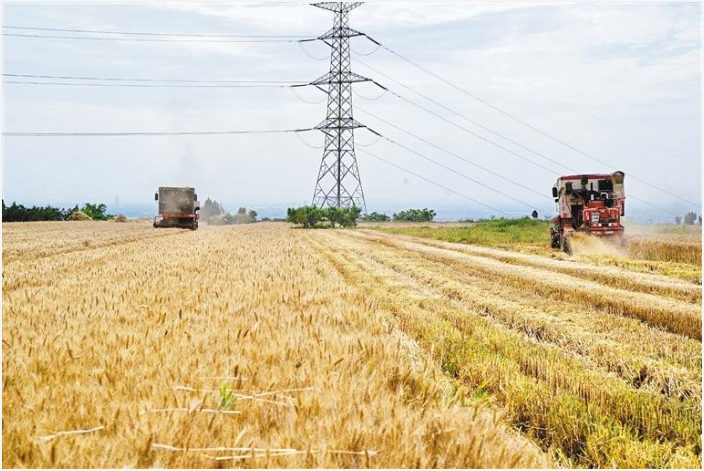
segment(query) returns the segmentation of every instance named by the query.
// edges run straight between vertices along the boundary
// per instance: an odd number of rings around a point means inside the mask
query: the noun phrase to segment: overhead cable
[[[79,33],[102,34],[125,35],[152,36],[169,36],[192,37],[227,38],[309,38],[317,36],[315,35],[241,35],[219,34],[202,34],[163,32],[143,32],[100,30],[68,29],[40,27],[16,26],[2,26],[3,29],[28,30],[45,31],[62,32]]]
[[[108,87],[141,88],[292,88],[292,85],[262,84],[216,85],[198,85],[176,84],[136,84],[114,83],[105,83],[73,82],[52,82],[44,81],[40,82],[32,81],[25,81],[3,80],[2,84],[37,85],[66,86],[89,87]],[[304,83],[298,86],[305,86]]]
[[[437,149],[469,164],[484,171],[533,193],[538,195],[544,198],[548,196],[509,178],[499,173],[489,169],[466,158],[433,143],[382,118],[364,109],[358,107],[359,110],[398,130]],[[399,143],[394,141],[393,143],[400,146],[413,153],[417,152]]]
[[[558,161],[532,149],[510,138],[505,135],[483,125],[450,108],[388,75],[358,59],[358,62],[386,78],[421,97],[428,101],[476,126],[542,158],[565,169],[570,169]],[[444,117],[417,103],[412,101],[396,92],[389,90],[394,96],[426,111],[458,128],[489,142],[490,144],[495,145],[494,143],[463,127],[458,125]],[[529,162],[539,167],[552,173],[554,171],[532,161]],[[518,154],[513,154],[525,160],[526,158]]]
[[[308,83],[303,80],[292,81],[270,80],[241,80],[215,79],[211,80],[201,79],[196,80],[192,79],[176,79],[168,78],[164,79],[150,78],[126,78],[104,77],[73,76],[53,75],[44,75],[14,74],[4,73],[1,75],[6,77],[25,78],[53,79],[70,80],[110,81],[143,82],[156,82],[179,83],[270,83],[281,84]]]
[[[301,128],[297,129],[261,130],[241,130],[219,131],[192,131],[170,132],[3,132],[3,136],[12,137],[131,137],[154,136],[175,136],[208,135],[227,135],[250,134],[298,133],[311,131],[315,128]]]
[[[14,33],[2,33],[2,36],[11,37],[37,38],[44,39],[58,39],[98,41],[129,42],[149,42],[172,43],[294,43],[302,40],[297,39],[264,39],[260,38],[234,39],[171,39],[149,38],[115,37],[67,36],[45,35]]]
[[[406,57],[400,54],[392,49],[365,35],[370,40],[392,54],[437,79],[458,91],[507,117],[540,134],[580,154],[613,170],[618,170],[607,162],[570,144],[543,130],[509,113],[464,89]],[[701,203],[697,203],[651,183],[637,176],[630,173],[630,177],[657,190],[680,200],[696,206],[701,207]]]
[[[385,159],[367,150],[362,149],[358,151],[374,158],[416,177],[456,195],[466,199],[497,212],[507,216],[511,216],[504,211],[484,203],[473,198],[427,178],[423,176]]]

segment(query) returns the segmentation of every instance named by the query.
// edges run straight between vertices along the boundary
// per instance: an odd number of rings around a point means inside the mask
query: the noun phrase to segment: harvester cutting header
[[[553,225],[550,229],[552,247],[569,252],[569,245],[568,238],[571,233],[579,231],[598,236],[614,238],[620,241],[624,231],[624,227],[621,223],[621,217],[625,215],[624,172],[617,171],[611,174],[593,174],[565,176],[558,178],[557,182],[552,189],[552,194],[558,206],[559,215],[552,220]]]

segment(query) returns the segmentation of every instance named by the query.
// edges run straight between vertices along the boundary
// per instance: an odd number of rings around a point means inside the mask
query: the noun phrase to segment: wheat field
[[[600,266],[587,258],[571,260],[385,233],[367,229],[301,231],[276,223],[187,231],[155,230],[146,224],[74,222],[3,224],[3,467],[293,467],[701,467],[702,331],[701,286],[680,277],[631,269],[627,264]]]

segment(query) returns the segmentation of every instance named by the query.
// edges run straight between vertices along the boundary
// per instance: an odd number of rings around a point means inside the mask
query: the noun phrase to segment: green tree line
[[[10,206],[6,206],[2,199],[2,222],[57,221],[69,220],[71,214],[79,212],[83,213],[91,219],[96,220],[111,220],[115,216],[107,213],[107,205],[100,203],[96,204],[86,203],[80,208],[77,204],[74,208],[67,209],[50,206],[39,206],[25,207],[24,205],[13,202]]]
[[[301,225],[304,228],[313,228],[323,222],[327,222],[333,229],[337,225],[344,227],[355,227],[361,214],[361,209],[356,207],[346,208],[328,207],[330,208],[319,208],[312,206],[304,206],[296,208],[288,208],[287,213],[287,221],[297,225]]]

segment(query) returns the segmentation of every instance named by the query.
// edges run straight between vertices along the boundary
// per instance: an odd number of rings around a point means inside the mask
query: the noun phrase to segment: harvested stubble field
[[[598,266],[585,258],[578,261],[368,230],[294,230],[283,224],[263,224],[196,231],[154,230],[145,224],[122,227],[111,222],[3,224],[3,467],[264,467],[544,467],[564,465],[592,467],[701,467],[702,369],[701,334],[701,286],[669,275],[636,272],[625,266]]]

